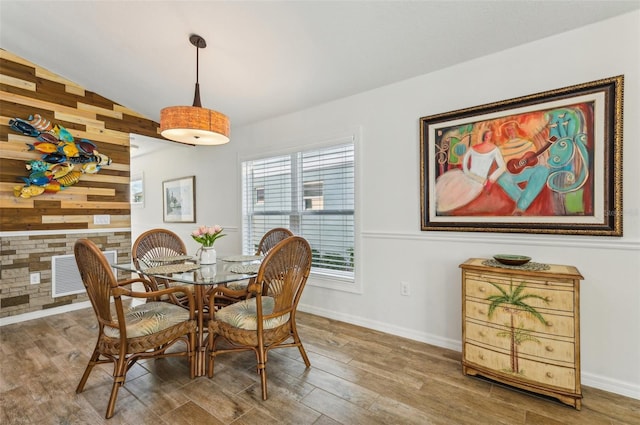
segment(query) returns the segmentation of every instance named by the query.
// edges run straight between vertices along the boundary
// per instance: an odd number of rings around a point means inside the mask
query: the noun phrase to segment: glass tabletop
[[[209,265],[200,265],[192,260],[187,260],[183,262],[168,264],[152,265],[154,266],[141,265],[139,271],[133,262],[125,263],[111,264],[114,268],[135,273],[142,273],[155,277],[164,278],[183,283],[208,285],[215,284],[224,284],[236,281],[244,280],[256,276],[260,262],[260,258],[256,258],[248,259],[252,256],[247,256],[247,261],[236,261],[239,256],[235,256],[234,261],[227,261],[219,258],[215,264]]]

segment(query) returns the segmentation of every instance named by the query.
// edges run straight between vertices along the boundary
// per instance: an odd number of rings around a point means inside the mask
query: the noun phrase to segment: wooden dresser
[[[581,406],[579,308],[579,284],[583,277],[574,266],[532,264],[533,271],[522,267],[504,267],[492,265],[495,260],[473,258],[460,265],[462,272],[462,366],[464,375],[481,375],[512,386],[553,397],[580,410]]]

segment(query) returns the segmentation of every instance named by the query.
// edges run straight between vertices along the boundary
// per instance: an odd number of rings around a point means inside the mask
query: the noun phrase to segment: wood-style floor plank
[[[142,361],[132,367],[118,396],[115,417],[106,421],[104,415],[112,383],[110,364],[96,366],[82,394],[76,394],[75,389],[95,343],[97,328],[92,309],[86,309],[0,327],[0,421],[3,425],[38,424],[180,425],[185,424],[238,425],[303,424],[322,425],[392,424],[425,425],[502,424],[519,425],[640,425],[640,401],[593,388],[583,387],[583,409],[579,411],[553,400],[498,384],[486,379],[463,376],[461,372],[460,353],[309,314],[298,314],[299,331],[312,364],[311,368],[306,368],[297,349],[272,350],[267,364],[269,399],[263,402],[253,352],[217,356],[214,377],[190,379],[186,359],[176,358]]]

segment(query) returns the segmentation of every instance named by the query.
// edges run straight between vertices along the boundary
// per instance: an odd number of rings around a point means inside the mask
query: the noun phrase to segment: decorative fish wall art
[[[26,162],[26,169],[31,172],[28,177],[20,177],[24,182],[23,186],[14,186],[14,196],[24,198],[29,198],[46,193],[55,193],[77,183],[85,173],[93,174],[99,172],[102,167],[111,165],[111,159],[98,151],[97,147],[93,142],[86,139],[76,140],[67,129],[60,125],[52,123],[38,114],[33,114],[28,119],[14,118],[9,120],[9,125],[12,130],[22,134],[37,139],[32,143],[27,143],[28,149],[40,154],[40,158]]]

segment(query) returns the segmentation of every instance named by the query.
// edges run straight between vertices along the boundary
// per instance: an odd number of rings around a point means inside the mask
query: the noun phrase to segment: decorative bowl
[[[499,262],[506,265],[512,265],[516,266],[525,264],[531,260],[531,257],[519,255],[502,254],[498,254],[493,256],[494,259]]]

